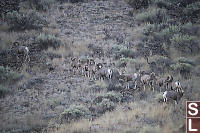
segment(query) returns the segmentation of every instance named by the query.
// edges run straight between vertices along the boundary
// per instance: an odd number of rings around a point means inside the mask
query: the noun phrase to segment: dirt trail
[[[57,117],[63,110],[69,106],[74,103],[78,104],[79,103],[85,104],[89,101],[94,97],[95,93],[90,87],[94,82],[79,75],[71,75],[67,70],[68,64],[64,62],[63,66],[65,67],[57,68],[52,72],[46,73],[42,73],[33,77],[25,84],[20,89],[15,91],[12,95],[0,100],[1,105],[0,106],[1,111],[0,114],[0,127],[12,127],[12,125],[16,125],[16,129],[21,129],[22,127],[26,127],[22,121],[23,120],[31,119],[34,124],[34,117],[29,118],[27,115],[33,116],[39,114],[41,120],[48,120],[52,118]],[[104,48],[105,50],[110,48],[114,44],[119,44],[131,43],[131,32],[133,28],[131,24],[133,23],[133,18],[130,14],[131,8],[122,0],[111,0],[107,1],[93,1],[86,3],[81,3],[73,4],[67,3],[60,5],[56,8],[51,11],[50,19],[54,19],[56,22],[56,27],[61,31],[57,37],[63,38],[67,38],[69,40],[73,40],[73,44],[75,45],[80,43],[85,44],[95,44]],[[27,129],[32,126],[27,125]],[[11,124],[6,122],[10,120]],[[18,124],[15,124],[17,120]]]

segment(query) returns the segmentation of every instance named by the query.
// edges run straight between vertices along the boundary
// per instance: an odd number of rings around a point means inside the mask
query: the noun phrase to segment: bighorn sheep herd
[[[139,70],[139,71],[140,72],[131,74],[130,72],[129,74],[122,72],[118,72],[119,74],[119,80],[125,84],[124,88],[129,89],[131,88],[129,84],[130,82],[134,83],[134,87],[130,89],[139,89],[142,87],[145,92],[147,88],[152,89],[154,92],[156,88],[161,92],[164,91],[163,96],[163,101],[166,102],[170,99],[175,100],[177,104],[184,92],[181,86],[179,81],[174,81],[173,77],[170,74],[166,77],[161,77],[157,75],[153,72],[149,73],[147,73],[144,71]],[[79,59],[75,58],[71,58],[71,60],[70,71],[74,74],[77,72],[82,73],[80,74],[91,79],[97,80],[107,80],[111,81],[115,79],[115,75],[113,75],[114,66],[110,65],[105,65],[108,63],[102,62],[97,62],[93,59],[87,59],[86,61],[82,61]],[[109,64],[113,64],[115,63],[111,63]]]

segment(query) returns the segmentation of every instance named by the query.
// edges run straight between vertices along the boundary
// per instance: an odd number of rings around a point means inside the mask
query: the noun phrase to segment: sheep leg
[[[167,98],[165,97],[163,97],[164,102],[167,102]]]
[[[135,89],[137,89],[137,82],[135,82],[134,90]]]

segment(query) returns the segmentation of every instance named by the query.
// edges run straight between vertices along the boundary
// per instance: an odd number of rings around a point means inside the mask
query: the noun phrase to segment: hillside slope
[[[152,24],[138,21],[137,14],[143,12],[133,8],[123,0],[99,0],[97,1],[89,0],[86,2],[70,3],[66,2],[55,2],[52,7],[45,11],[37,12],[47,21],[40,24],[36,25],[37,29],[26,29],[26,25],[17,29],[8,30],[9,25],[5,19],[5,24],[1,24],[1,37],[0,42],[3,44],[1,48],[10,50],[13,42],[17,41],[30,48],[30,62],[24,62],[22,57],[22,65],[12,67],[14,61],[15,66],[15,55],[10,54],[12,59],[4,60],[0,60],[1,65],[5,64],[15,71],[22,75],[15,84],[5,85],[12,91],[7,95],[0,99],[0,132],[9,132],[13,133],[42,132],[50,133],[77,132],[136,132],[147,133],[147,131],[154,132],[178,133],[185,131],[185,100],[198,100],[200,95],[199,90],[199,59],[198,54],[193,56],[188,55],[183,58],[181,54],[171,51],[156,53],[158,49],[157,50],[143,44],[152,44],[152,42],[145,42],[145,40],[152,39],[151,31],[144,37],[144,30]],[[179,104],[175,106],[173,103],[162,103],[162,93],[165,89],[165,86],[160,89],[157,85],[154,92],[149,88],[143,92],[143,87],[139,86],[135,91],[133,88],[132,81],[130,81],[130,89],[126,89],[127,83],[118,78],[119,74],[130,74],[137,73],[142,69],[148,74],[154,71],[157,76],[164,77],[170,74],[174,76],[174,81],[179,80],[185,92]],[[78,59],[93,59],[98,63],[103,63],[106,68],[111,68],[117,76],[111,79],[97,80],[85,76],[79,72],[74,73],[71,69],[71,58],[75,57]],[[171,66],[181,65],[183,65],[183,71],[178,69],[176,71],[172,70]],[[26,12],[27,8],[23,8],[19,11]],[[150,64],[156,63],[155,67]],[[0,56],[5,56],[3,52]],[[166,49],[162,47],[161,51]]]

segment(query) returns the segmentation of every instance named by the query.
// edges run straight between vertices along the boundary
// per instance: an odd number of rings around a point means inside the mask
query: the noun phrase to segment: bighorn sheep
[[[171,75],[168,75],[166,81],[165,79],[166,86],[166,90],[170,90],[168,89],[172,90],[172,86],[173,78]]]
[[[110,79],[112,78],[112,70],[110,69],[105,68],[102,68],[98,71],[98,75],[100,80],[103,79],[107,78]]]
[[[96,66],[97,70],[101,70],[99,69],[103,68],[103,64],[101,63],[97,63]]]
[[[86,77],[90,77],[90,76],[89,72],[90,74],[88,64],[85,64],[84,67],[84,73],[85,71],[84,76]]]
[[[164,102],[167,102],[169,100],[174,100],[176,105],[177,103],[178,105],[178,103],[183,95],[184,93],[183,89],[182,89],[178,91],[171,90],[169,91],[165,91],[163,94],[163,98]]]
[[[162,86],[164,86],[166,78],[162,78],[158,76],[156,76],[155,79],[155,84],[159,86],[159,90],[161,93]]]
[[[149,87],[153,89],[154,92],[154,86],[153,88],[155,77],[155,73],[153,72],[149,75],[146,74],[141,77],[141,83],[142,81],[144,88],[144,92],[145,90],[145,86],[147,85],[151,86]]]
[[[109,68],[107,71],[107,76],[110,80],[112,77],[112,70]]]
[[[76,57],[72,58],[71,56],[71,59],[70,68],[69,68],[71,72],[72,70],[72,72],[75,76],[76,70],[77,68],[78,70],[78,65],[77,58]]]
[[[17,57],[19,60],[19,55],[21,55],[25,56],[25,61],[29,62],[30,60],[29,54],[30,52],[28,47],[26,46],[20,46],[18,42],[15,42],[12,44],[16,47]]]
[[[134,85],[134,89],[138,89],[137,88],[141,82],[140,83],[141,77],[140,73],[138,74],[139,73],[134,73],[133,75]]]
[[[88,65],[89,71],[89,77],[94,77],[96,72],[96,63],[94,59],[89,59]]]
[[[178,92],[182,90],[182,87],[179,81],[177,81],[173,84],[175,84],[175,88],[173,90]]]
[[[83,65],[84,65],[83,61],[82,63],[80,59],[78,59],[77,66],[77,68],[80,74],[83,75],[84,69]]]
[[[132,81],[133,79],[132,75],[130,74],[121,74],[120,77],[121,80],[122,78],[123,82],[127,82],[126,89],[129,89],[130,88],[129,81]]]

